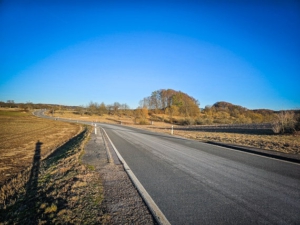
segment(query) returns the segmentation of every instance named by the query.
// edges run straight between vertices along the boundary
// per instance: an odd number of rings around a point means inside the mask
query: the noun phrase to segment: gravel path
[[[152,216],[133,184],[124,170],[122,165],[114,162],[109,163],[103,138],[98,127],[97,135],[91,133],[90,139],[85,147],[85,153],[82,159],[83,163],[93,166],[97,172],[99,172],[101,177],[104,191],[104,197],[103,206],[107,212],[108,217],[107,220],[107,224],[156,224]]]

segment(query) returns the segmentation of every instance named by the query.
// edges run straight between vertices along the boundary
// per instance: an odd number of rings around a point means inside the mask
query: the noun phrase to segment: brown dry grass
[[[58,111],[54,113],[53,117],[65,118],[68,119],[86,121],[96,122],[105,123],[120,124],[122,121],[122,124],[134,124],[133,121],[133,117],[127,116],[122,116],[110,115],[104,114],[103,116],[93,115],[92,116],[88,115],[84,115],[82,116],[78,114],[77,115],[75,111]],[[48,113],[50,112],[48,110],[45,114],[52,117],[52,114]]]
[[[0,113],[0,186],[7,180],[13,177],[21,171],[31,166],[37,142],[43,143],[41,149],[41,158],[45,158],[49,154],[55,149],[79,133],[82,129],[80,125],[56,121],[52,121],[35,117],[29,112],[22,111],[18,110],[6,109],[1,108]]]
[[[38,176],[32,178],[31,174],[35,169],[34,167],[20,173],[16,179],[14,178],[0,189],[0,224],[106,224],[106,219],[107,215],[102,205],[103,197],[103,188],[101,179],[98,172],[88,169],[88,167],[80,163],[80,158],[84,153],[83,147],[88,138],[90,131],[85,130],[77,136],[59,148],[47,158],[41,162],[38,168]]]
[[[295,154],[300,154],[300,135],[265,135],[247,134],[237,133],[215,132],[196,131],[178,130],[175,129],[178,126],[174,126],[174,131],[174,135],[201,141],[205,142],[210,141],[220,142],[224,143],[241,145],[246,146],[254,147],[267,150],[273,150],[286,153]],[[161,122],[155,122],[155,124],[146,126],[134,125],[134,127],[151,130],[151,131],[170,134],[171,132],[171,125],[167,125]]]

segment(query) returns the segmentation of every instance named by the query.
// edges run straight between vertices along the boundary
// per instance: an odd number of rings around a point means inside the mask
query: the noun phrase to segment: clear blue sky
[[[169,88],[182,91],[199,100],[201,108],[219,101],[225,101],[244,106],[250,109],[265,108],[277,110],[300,108],[300,4],[298,0],[272,1],[161,1],[51,1],[44,0],[28,1],[1,0],[0,5],[0,101],[14,100],[16,102],[53,103],[69,105],[86,105],[91,101],[110,104],[116,101],[127,104],[132,108],[137,107],[140,100],[145,97],[150,96],[152,91]]]

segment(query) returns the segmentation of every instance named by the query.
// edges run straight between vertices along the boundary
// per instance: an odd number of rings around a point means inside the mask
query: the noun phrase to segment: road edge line
[[[102,128],[101,129],[101,133],[105,147],[106,148],[107,158],[108,163],[112,163],[113,161],[112,156],[110,151],[106,140],[105,141],[104,132]]]
[[[111,144],[119,159],[123,165],[124,168],[126,172],[137,189],[139,193],[147,205],[152,214],[156,221],[157,222],[161,225],[170,225],[170,223],[162,212],[140,182],[134,174],[115,146],[114,145],[104,129],[101,127],[108,140]]]

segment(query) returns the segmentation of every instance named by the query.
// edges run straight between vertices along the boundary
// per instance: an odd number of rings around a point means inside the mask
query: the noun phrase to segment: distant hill
[[[251,109],[248,109],[245,107],[238,105],[233,104],[228,102],[223,101],[219,101],[212,105],[214,107],[217,109],[224,110],[222,109],[227,109],[232,110],[236,109],[246,111]],[[252,111],[262,113],[271,113],[275,112],[274,110],[266,109],[253,109],[255,110],[251,110]]]

